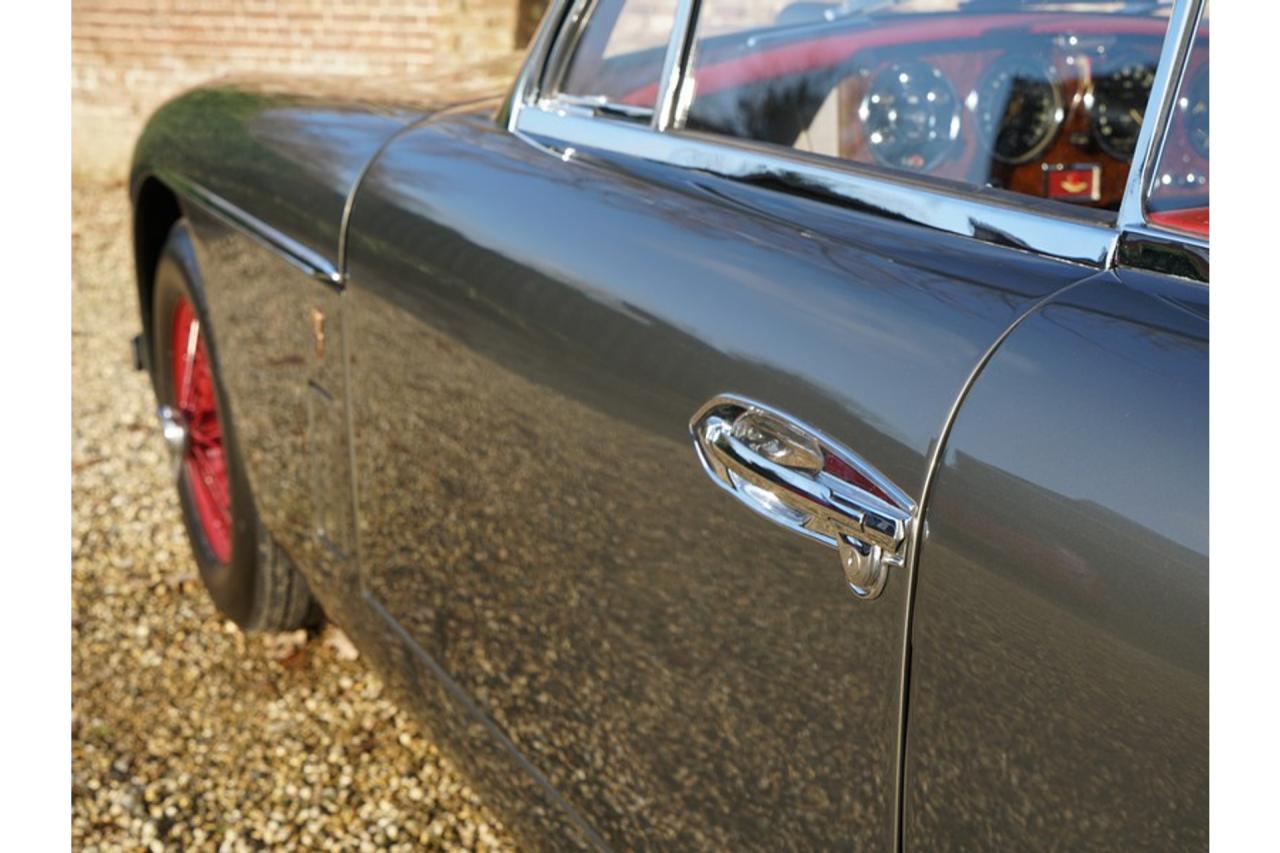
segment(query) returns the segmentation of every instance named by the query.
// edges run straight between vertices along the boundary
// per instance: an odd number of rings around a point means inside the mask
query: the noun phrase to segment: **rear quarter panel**
[[[961,408],[928,501],[914,612],[907,745],[905,839],[908,849],[1188,850],[1208,846],[1208,298],[1205,286],[1126,273],[1099,277],[1067,291],[1024,321],[995,353]]]

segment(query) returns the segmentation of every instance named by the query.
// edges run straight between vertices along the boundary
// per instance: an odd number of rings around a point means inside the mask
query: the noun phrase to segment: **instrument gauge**
[[[1094,81],[1089,108],[1094,138],[1105,152],[1120,160],[1129,160],[1134,152],[1154,80],[1155,66],[1150,59],[1132,56],[1121,58],[1102,69]]]
[[[942,161],[951,150],[959,132],[959,104],[953,88],[938,69],[924,62],[914,61],[892,64],[873,77],[858,111],[868,148],[877,162],[885,166],[916,171],[928,171]]]
[[[980,139],[995,160],[1010,164],[1026,163],[1045,151],[1055,136],[1063,121],[1064,111],[1060,90],[1049,68],[1043,63],[1030,56],[1013,56],[998,62],[984,76],[968,100]]]

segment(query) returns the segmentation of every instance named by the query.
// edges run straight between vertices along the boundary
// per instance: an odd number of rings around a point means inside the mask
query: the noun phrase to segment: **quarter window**
[[[1148,200],[1148,218],[1154,225],[1203,236],[1209,236],[1209,45],[1208,8],[1207,4],[1181,81]]]
[[[1080,3],[1047,5],[1013,2],[960,2],[956,0],[850,0],[840,3],[768,0],[701,0],[690,79],[681,99],[688,104],[685,129],[746,139],[878,169],[1035,196],[1083,208],[1116,211],[1122,196],[1168,24],[1169,4]]]
[[[673,26],[676,0],[599,0],[583,8],[584,22],[578,27],[576,44],[564,48],[573,50],[559,82],[558,95],[591,101],[598,105],[617,105],[620,114],[638,116],[653,108],[665,54]]]

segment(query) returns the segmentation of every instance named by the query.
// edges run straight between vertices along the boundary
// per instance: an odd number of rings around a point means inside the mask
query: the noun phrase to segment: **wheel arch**
[[[155,270],[170,229],[184,214],[178,195],[158,177],[149,174],[136,183],[133,195],[133,212],[132,233],[136,280],[144,345],[143,352],[150,353],[153,341],[152,303],[154,294]],[[154,375],[154,366],[148,365],[149,371]]]

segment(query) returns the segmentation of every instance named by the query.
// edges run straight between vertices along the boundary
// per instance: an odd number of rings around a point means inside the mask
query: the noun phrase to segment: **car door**
[[[781,38],[792,53],[814,54],[803,28],[730,31],[736,42],[695,40],[689,6],[604,2],[554,8],[515,92],[506,103],[472,104],[400,133],[368,168],[352,207],[343,302],[357,487],[357,552],[364,592],[598,842],[702,847],[889,847],[895,844],[911,538],[880,546],[873,528],[896,507],[905,531],[913,527],[931,451],[973,368],[1007,328],[1037,302],[1094,273],[1107,259],[1114,235],[1106,215],[814,157],[816,130],[806,148],[779,145],[781,131],[747,136],[770,92],[750,94],[779,58],[751,53]],[[721,81],[707,109],[676,86],[700,44],[722,69],[699,79]],[[810,99],[808,126],[822,125],[821,106],[840,102],[840,79],[822,66],[804,72],[837,94]],[[852,21],[859,38],[891,26],[967,24],[965,17]],[[882,588],[851,585],[870,559],[884,572]],[[831,524],[823,513],[856,506]]]

